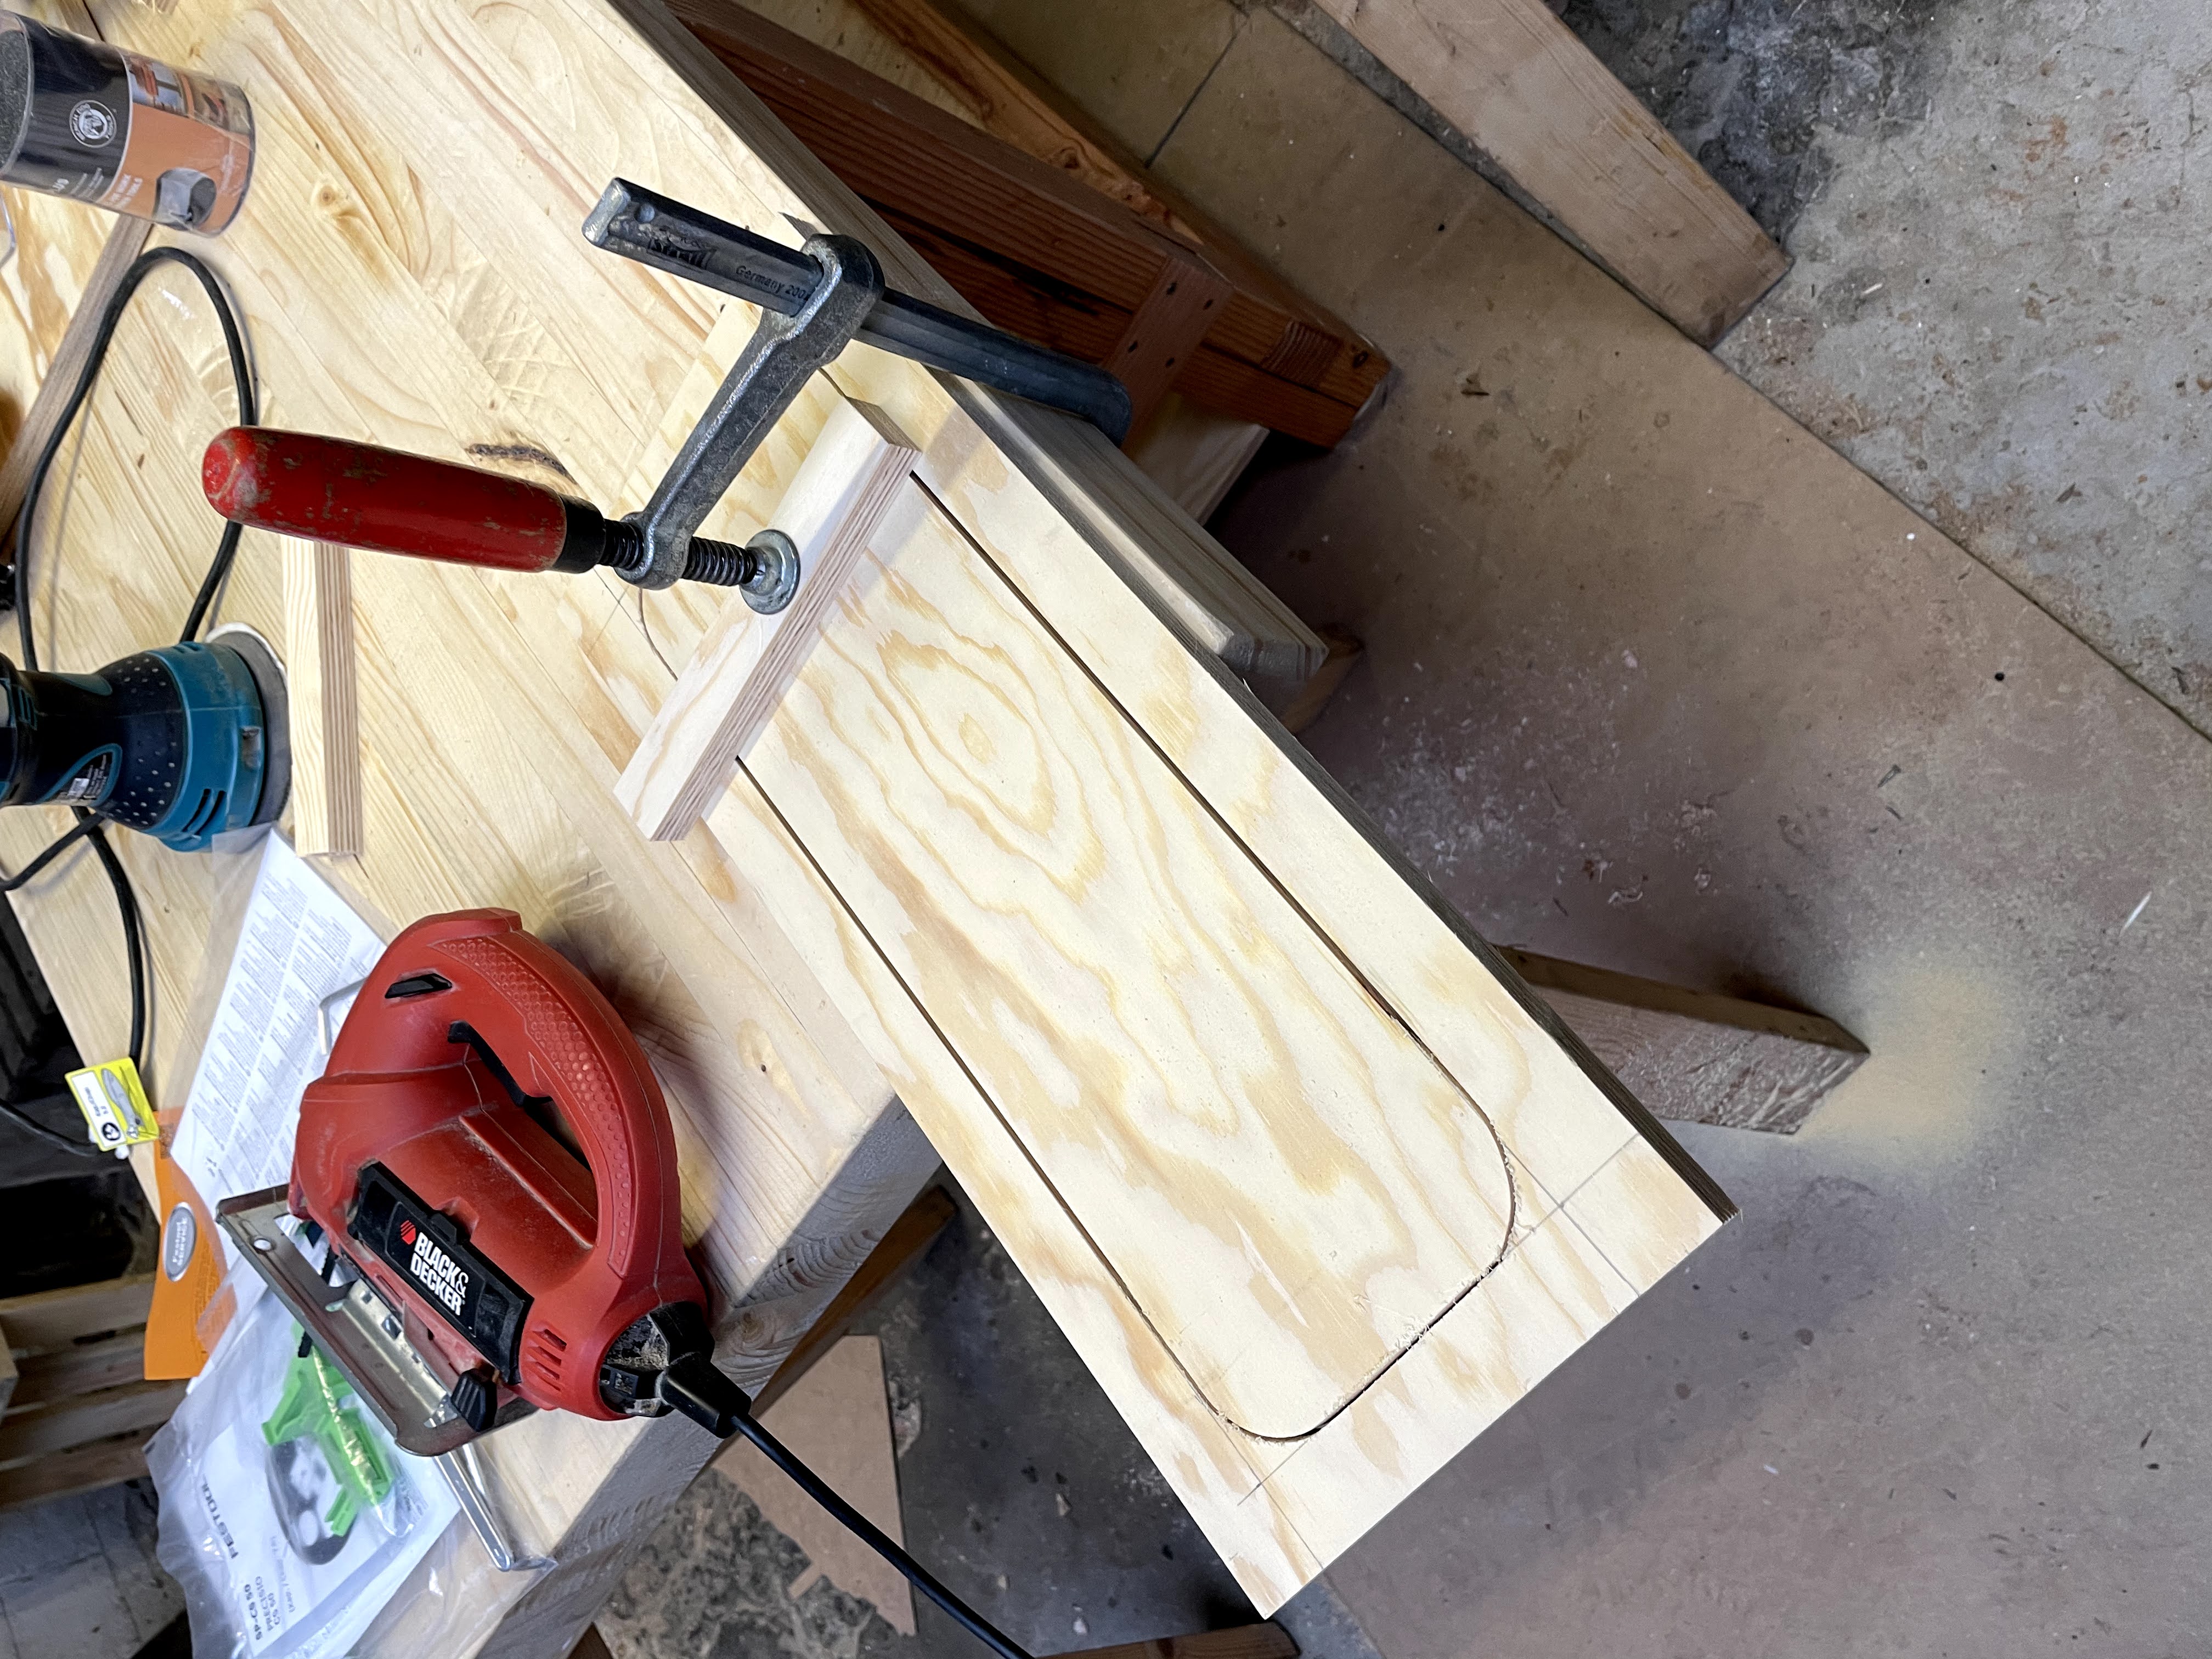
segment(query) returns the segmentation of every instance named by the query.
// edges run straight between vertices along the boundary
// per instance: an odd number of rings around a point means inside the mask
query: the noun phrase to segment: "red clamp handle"
[[[368,550],[518,572],[540,572],[555,567],[568,548],[572,556],[563,568],[590,568],[599,553],[577,562],[605,522],[596,509],[521,479],[364,444],[273,428],[234,427],[216,435],[203,457],[203,487],[210,502],[225,519],[248,527]]]

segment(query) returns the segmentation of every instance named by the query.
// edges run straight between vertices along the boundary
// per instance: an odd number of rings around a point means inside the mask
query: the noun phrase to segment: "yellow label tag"
[[[158,1139],[159,1129],[133,1061],[125,1058],[69,1073],[64,1079],[86,1121],[93,1146],[124,1157],[131,1145]]]

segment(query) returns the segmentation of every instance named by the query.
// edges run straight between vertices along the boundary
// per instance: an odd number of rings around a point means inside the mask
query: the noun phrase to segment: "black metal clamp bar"
[[[1124,385],[1108,371],[905,295],[881,291],[855,329],[853,337],[927,365],[1086,419],[1117,445],[1126,437],[1132,418],[1132,404]],[[810,302],[823,277],[812,258],[619,178],[611,183],[585,224],[583,234],[594,246],[760,306],[770,313],[796,317]]]
[[[643,510],[631,518],[644,544],[644,570],[629,579],[647,589],[666,587],[684,577],[696,532],[811,375],[836,358],[883,291],[883,272],[869,249],[851,237],[817,236],[804,246],[817,277],[804,304],[791,313],[768,312],[680,449]],[[768,614],[787,606],[800,579],[797,549],[781,533],[771,530],[748,544],[769,580],[759,585],[740,585],[749,605]]]

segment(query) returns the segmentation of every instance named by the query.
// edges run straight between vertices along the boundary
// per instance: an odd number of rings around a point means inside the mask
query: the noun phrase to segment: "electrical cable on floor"
[[[969,1607],[798,1458],[751,1414],[750,1397],[703,1352],[693,1352],[675,1358],[660,1374],[656,1389],[661,1402],[700,1424],[720,1439],[741,1434],[827,1511],[897,1569],[923,1595],[1002,1659],[1031,1659],[1029,1654]]]
[[[192,252],[167,246],[149,251],[134,261],[104,307],[88,356],[61,415],[27,477],[23,501],[15,525],[14,594],[22,666],[31,672],[39,666],[33,628],[30,568],[31,532],[48,473],[97,380],[119,319],[144,278],[162,264],[176,264],[191,274],[205,291],[223,333],[241,426],[258,422],[258,403],[241,328],[235,312],[210,269]],[[147,968],[143,935],[135,891],[119,858],[107,842],[99,813],[78,809],[76,823],[15,875],[0,881],[0,892],[14,891],[40,872],[57,854],[81,838],[88,840],[114,890],[125,940],[131,984],[130,1058],[143,1073],[147,1014]],[[179,643],[195,640],[229,574],[239,545],[241,526],[228,522],[187,614]]]
[[[1002,1659],[1031,1659],[1029,1655],[970,1608],[785,1447],[748,1412],[738,1415],[735,1431],[752,1443],[799,1486],[907,1577],[917,1589]]]

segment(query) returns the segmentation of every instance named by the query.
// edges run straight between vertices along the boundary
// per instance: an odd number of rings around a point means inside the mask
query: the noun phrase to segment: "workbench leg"
[[[1320,668],[1276,712],[1284,728],[1294,736],[1304,731],[1321,717],[1328,703],[1357,665],[1364,651],[1361,641],[1344,629],[1324,625],[1316,630],[1328,646],[1328,654]]]
[[[957,1206],[945,1187],[932,1186],[906,1210],[754,1398],[754,1411],[763,1412],[789,1390],[929,1248],[957,1213]]]

